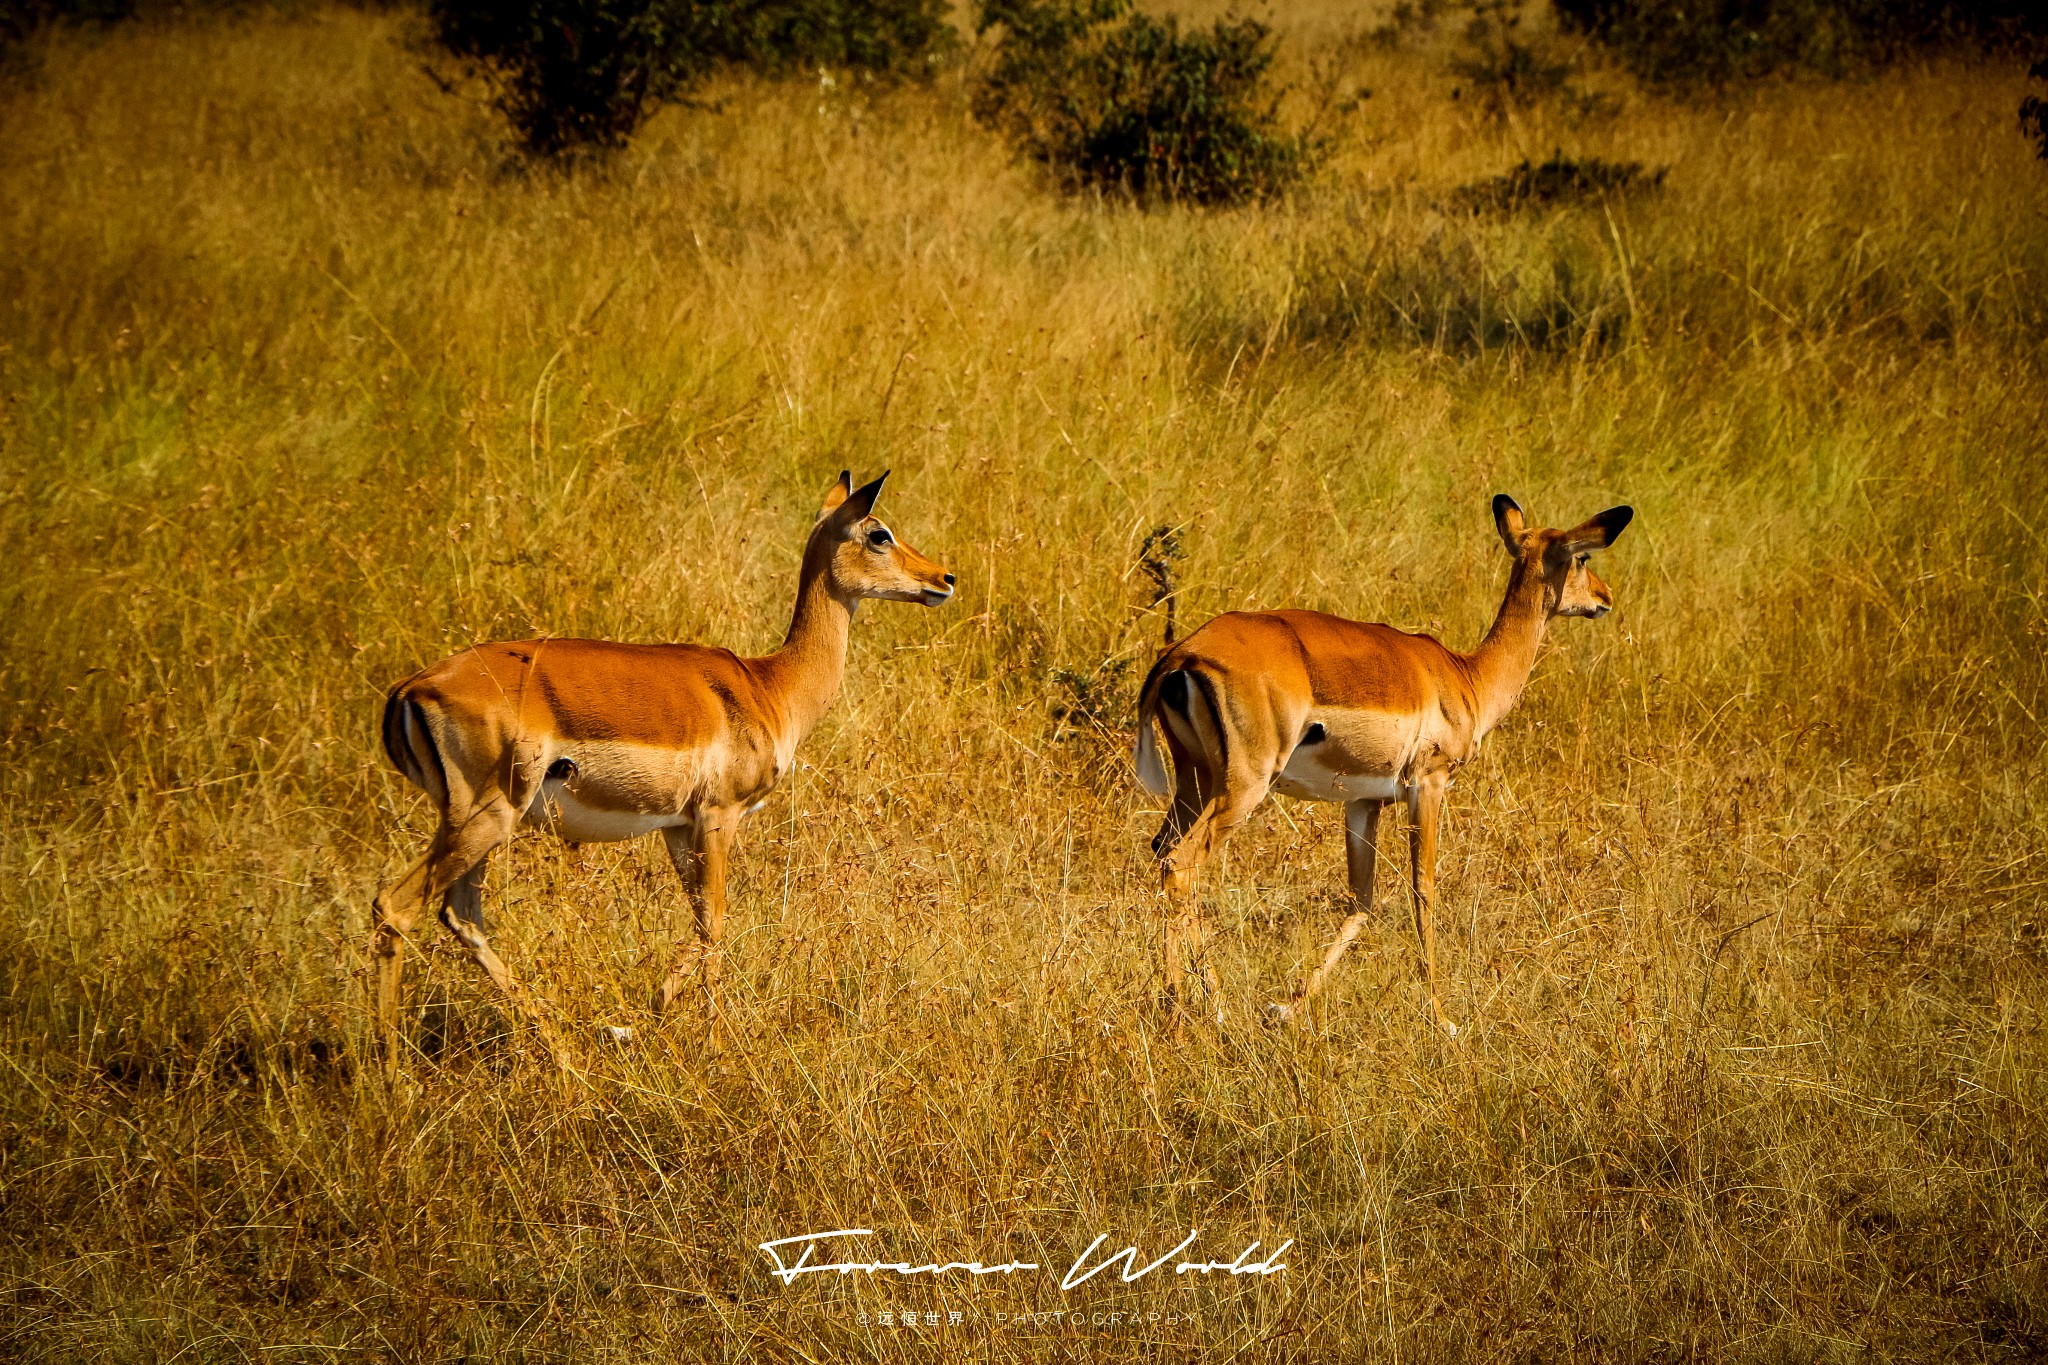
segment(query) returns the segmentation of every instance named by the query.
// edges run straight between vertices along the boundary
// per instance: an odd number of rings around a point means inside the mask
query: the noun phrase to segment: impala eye
[[[1582,553],[1575,557],[1575,564],[1579,567],[1584,567],[1590,560],[1590,553]]]
[[[891,543],[892,539],[891,533],[885,528],[879,527],[869,533],[867,540],[872,547],[879,549],[885,547]]]

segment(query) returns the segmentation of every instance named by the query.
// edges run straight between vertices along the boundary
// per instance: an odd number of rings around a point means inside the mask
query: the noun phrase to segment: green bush
[[[774,73],[819,66],[845,68],[883,76],[914,76],[927,73],[954,46],[957,36],[947,17],[948,0],[729,0],[697,6],[706,15],[703,42],[716,59]]]
[[[135,18],[147,13],[182,8],[160,0],[65,0],[0,0],[0,75],[13,67],[22,66],[28,40],[39,31],[52,24],[104,25]]]
[[[776,72],[819,63],[890,75],[923,73],[952,40],[945,0],[427,0],[434,41],[490,81],[493,102],[509,119],[527,150],[546,155],[615,148],[629,139],[649,111],[680,95],[720,64],[739,64]]]
[[[681,92],[707,72],[712,62],[695,36],[696,6],[653,0],[429,0],[427,9],[436,42],[489,78],[493,101],[531,152],[555,156],[576,148],[612,149],[629,139],[649,109]]]
[[[977,118],[1072,186],[1117,187],[1140,199],[1220,203],[1270,196],[1297,180],[1313,161],[1316,148],[1308,138],[1282,130],[1275,109],[1280,94],[1266,85],[1274,55],[1267,26],[1250,18],[1229,17],[1184,32],[1174,17],[1156,18],[1134,9],[1129,0],[986,0],[977,27],[980,34],[1000,29],[993,62],[978,84],[972,107]]]
[[[2024,132],[2036,145],[2038,156],[2048,160],[2048,101],[2030,94],[2023,100],[2019,110],[2020,123]],[[2048,58],[2031,67],[2029,74],[2034,79],[2048,80]]]
[[[1617,53],[1636,74],[1654,83],[1669,85],[1718,84],[1792,68],[1838,75],[1948,44],[1998,45],[2048,30],[2048,17],[2040,0],[1553,0],[1562,27],[1589,35]]]
[[[1461,50],[1451,61],[1452,72],[1470,83],[1481,102],[1495,114],[1566,91],[1570,65],[1520,34],[1522,0],[1474,0],[1462,37]]]
[[[1469,213],[1510,212],[1661,189],[1668,167],[1649,171],[1639,162],[1611,162],[1596,158],[1566,158],[1560,150],[1541,164],[1526,159],[1508,172],[1461,186],[1451,194],[1450,206]]]

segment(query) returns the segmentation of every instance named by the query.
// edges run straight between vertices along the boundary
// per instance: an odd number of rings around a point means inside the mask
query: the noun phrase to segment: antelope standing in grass
[[[488,855],[524,822],[577,842],[617,841],[660,832],[694,907],[696,936],[677,956],[654,998],[656,1011],[668,1009],[693,970],[699,969],[715,1017],[728,850],[741,819],[763,804],[841,687],[854,609],[866,597],[940,605],[952,596],[955,576],[900,541],[871,512],[886,475],[856,490],[845,472],[828,492],[803,554],[794,614],[782,647],[765,657],[743,659],[724,649],[688,644],[631,644],[579,639],[540,639],[473,646],[393,687],[383,717],[383,746],[397,770],[431,797],[441,821],[423,858],[376,896],[374,941],[379,1025],[389,1051],[396,1034],[402,947],[423,909],[439,899],[441,920],[503,991],[512,992],[512,978],[484,935],[480,889]]]
[[[1301,799],[1344,803],[1351,911],[1320,964],[1272,1014],[1284,1020],[1316,994],[1367,921],[1372,905],[1378,819],[1386,801],[1408,805],[1413,904],[1432,1016],[1451,1033],[1436,992],[1433,899],[1439,813],[1449,779],[1509,711],[1529,677],[1549,620],[1558,616],[1603,617],[1612,607],[1611,589],[1587,567],[1590,554],[1611,545],[1634,516],[1630,506],[1613,507],[1570,530],[1528,529],[1517,503],[1503,493],[1492,501],[1496,528],[1514,562],[1497,620],[1472,653],[1455,652],[1431,637],[1304,610],[1224,614],[1166,650],[1141,688],[1136,763],[1140,783],[1172,804],[1152,846],[1160,860],[1168,913],[1165,949],[1167,989],[1179,1013],[1185,953],[1195,957],[1212,997],[1220,996],[1215,970],[1205,959],[1196,878],[1200,868],[1272,790]],[[1159,754],[1155,726],[1164,732],[1173,767],[1171,787]]]

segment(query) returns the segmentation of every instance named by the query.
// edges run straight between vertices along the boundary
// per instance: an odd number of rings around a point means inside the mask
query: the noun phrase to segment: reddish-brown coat
[[[1141,783],[1172,800],[1153,846],[1161,861],[1163,889],[1176,904],[1166,933],[1169,989],[1179,995],[1184,939],[1203,939],[1193,881],[1199,868],[1273,789],[1304,798],[1347,802],[1347,853],[1357,907],[1318,970],[1295,992],[1296,1003],[1312,994],[1358,932],[1371,901],[1378,809],[1388,799],[1404,800],[1415,817],[1412,876],[1433,1010],[1436,1006],[1432,923],[1429,915],[1438,809],[1452,771],[1475,756],[1486,734],[1510,710],[1529,674],[1547,623],[1556,615],[1603,616],[1611,607],[1611,591],[1587,566],[1590,553],[1611,543],[1634,515],[1628,507],[1613,508],[1568,531],[1526,528],[1519,508],[1505,495],[1495,498],[1496,531],[1515,560],[1499,613],[1484,641],[1470,654],[1453,651],[1429,636],[1304,610],[1224,613],[1164,652],[1141,688],[1137,766]],[[1170,789],[1156,746],[1161,734],[1174,762]]]
[[[865,597],[941,604],[953,594],[953,575],[896,539],[871,513],[882,479],[855,491],[845,473],[828,493],[806,546],[792,624],[780,650],[744,660],[728,650],[689,644],[628,644],[586,639],[539,639],[477,645],[436,663],[393,688],[386,705],[383,742],[394,765],[433,799],[441,822],[425,855],[406,875],[380,891],[375,904],[379,1020],[388,1041],[395,1032],[402,943],[423,907],[441,899],[441,919],[505,990],[512,980],[483,935],[479,885],[485,857],[523,820],[579,840],[613,840],[661,832],[697,911],[698,939],[678,960],[656,996],[659,1007],[673,1000],[687,969],[701,962],[708,995],[716,980],[723,917],[726,851],[741,819],[770,792],[840,687],[854,606]]]

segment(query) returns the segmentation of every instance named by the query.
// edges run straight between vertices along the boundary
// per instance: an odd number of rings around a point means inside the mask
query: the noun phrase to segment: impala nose
[[[948,572],[943,575],[944,582],[949,589],[954,588],[956,581],[956,576],[952,573]]]

